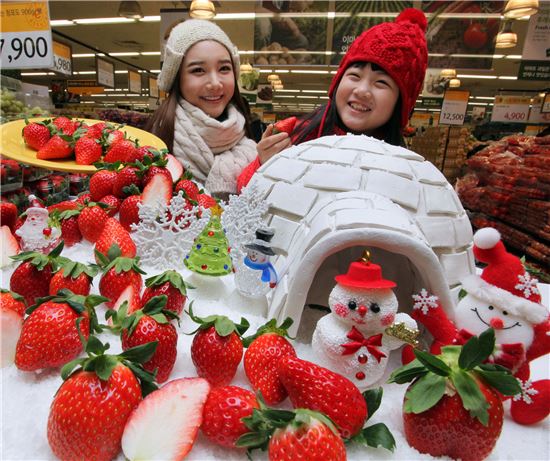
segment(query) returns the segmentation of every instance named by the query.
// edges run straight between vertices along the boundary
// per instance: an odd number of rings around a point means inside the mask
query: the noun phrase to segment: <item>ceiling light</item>
[[[215,7],[212,1],[208,0],[193,0],[191,4],[190,11],[190,17],[197,19],[212,19],[215,15]]]
[[[539,0],[509,0],[506,5],[504,9],[504,17],[508,19],[515,19],[526,16],[528,17],[533,15],[537,13],[539,8]]]
[[[118,16],[133,19],[139,19],[143,17],[142,11],[138,1],[121,1],[119,5],[118,12]]]
[[[463,78],[470,79],[468,78],[475,79],[497,79],[497,76],[495,75],[484,75],[464,74],[459,74],[458,73],[457,78]]]
[[[130,23],[134,22],[131,18],[117,17],[110,17],[108,18],[89,18],[75,19],[74,22],[78,25],[92,25],[105,24],[126,23]]]
[[[280,81],[280,79],[278,75],[276,74],[270,74],[269,76],[268,74],[267,81],[269,82],[273,82]]]
[[[512,27],[512,21],[506,21],[502,30],[502,31],[497,34],[496,42],[495,47],[498,48],[508,48],[515,47],[517,43],[517,34],[513,32]]]
[[[461,82],[458,78],[454,78],[450,80],[449,81],[449,85],[448,83],[449,88],[456,88],[460,87],[461,83]]]
[[[456,76],[456,70],[454,69],[442,69],[440,73],[440,77],[445,78],[455,78]]]

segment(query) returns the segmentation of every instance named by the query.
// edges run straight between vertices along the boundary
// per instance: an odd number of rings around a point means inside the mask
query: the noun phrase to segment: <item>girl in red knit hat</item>
[[[258,156],[239,176],[237,184],[239,190],[247,184],[256,170],[274,155],[293,144],[297,144],[326,135],[343,135],[349,133],[370,135],[394,145],[404,145],[401,131],[405,127],[422,87],[426,69],[428,56],[425,35],[427,24],[426,18],[420,10],[410,8],[405,10],[392,22],[381,23],[363,32],[353,43],[342,60],[330,86],[328,103],[299,121],[293,117],[282,122],[285,132],[275,133],[272,125],[268,127],[257,147]]]

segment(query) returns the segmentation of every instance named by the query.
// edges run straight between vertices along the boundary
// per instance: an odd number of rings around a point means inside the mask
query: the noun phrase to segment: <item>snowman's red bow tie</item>
[[[382,346],[382,333],[365,338],[361,332],[354,327],[353,327],[346,336],[353,341],[340,346],[344,348],[342,355],[349,355],[354,353],[362,347],[366,347],[369,353],[379,362],[383,358],[387,356],[377,348]]]

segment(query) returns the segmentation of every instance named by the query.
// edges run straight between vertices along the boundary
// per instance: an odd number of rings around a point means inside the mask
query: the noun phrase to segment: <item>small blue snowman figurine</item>
[[[237,288],[242,295],[252,298],[258,298],[266,295],[268,291],[277,285],[278,277],[275,269],[269,260],[270,256],[274,256],[275,254],[271,247],[270,242],[274,235],[273,230],[269,229],[261,228],[256,230],[255,234],[256,238],[252,243],[245,245],[247,253],[243,260],[244,265],[239,265],[235,273],[235,283]]]

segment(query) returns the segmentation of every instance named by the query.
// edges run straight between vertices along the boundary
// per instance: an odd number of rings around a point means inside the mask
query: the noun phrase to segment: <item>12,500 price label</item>
[[[20,33],[16,32],[12,33],[3,33],[0,39],[0,64],[2,68],[10,68],[14,69],[25,68],[39,68],[52,66],[53,62],[53,56],[51,48],[51,36],[49,31],[35,31]]]
[[[463,113],[453,113],[445,112],[447,113],[442,113],[441,119],[447,121],[456,121],[463,122],[465,117]]]

